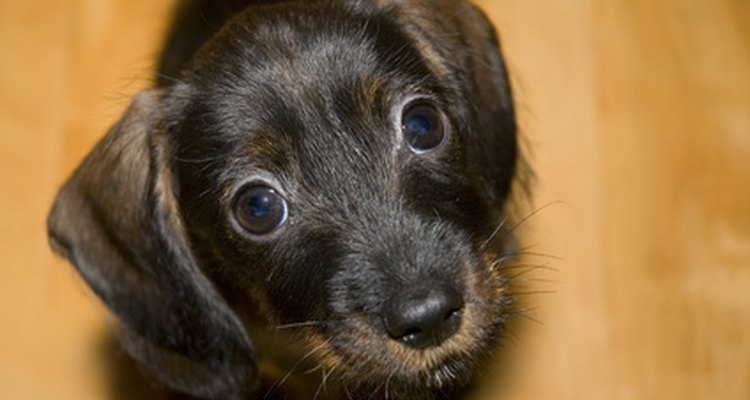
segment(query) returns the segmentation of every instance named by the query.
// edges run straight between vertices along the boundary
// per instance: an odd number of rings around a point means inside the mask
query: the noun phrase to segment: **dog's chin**
[[[435,393],[451,393],[467,385],[478,368],[487,359],[496,343],[498,336],[498,326],[478,326],[468,309],[459,332],[441,344],[423,349],[414,349],[375,331],[362,319],[357,318],[350,322],[351,331],[356,333],[332,340],[328,350],[322,353],[321,361],[346,387],[348,391],[360,394],[374,394],[388,398],[434,398]]]

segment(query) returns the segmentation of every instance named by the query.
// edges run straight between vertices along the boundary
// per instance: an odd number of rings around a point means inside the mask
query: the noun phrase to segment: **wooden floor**
[[[559,399],[750,400],[750,3],[746,0],[480,0],[498,26],[513,73],[521,123],[538,179],[534,204],[542,209],[524,225],[526,238],[537,254],[535,261],[555,268],[537,273],[529,284],[543,293],[527,295],[535,322],[519,335],[509,353],[511,368],[486,372],[487,381],[478,399]],[[124,108],[132,94],[145,86],[171,2],[167,0],[0,0],[0,399],[105,399],[107,381],[98,349],[106,327],[104,310],[66,264],[50,255],[44,234],[44,218],[57,186]]]

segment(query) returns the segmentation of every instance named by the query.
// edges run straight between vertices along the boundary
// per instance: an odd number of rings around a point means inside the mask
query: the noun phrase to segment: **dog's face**
[[[125,325],[125,347],[167,383],[200,396],[239,399],[256,378],[255,352],[239,318],[210,281],[220,282],[258,309],[272,328],[291,328],[325,369],[333,372],[347,389],[418,398],[464,384],[495,342],[510,312],[511,301],[499,263],[511,244],[502,222],[516,163],[516,135],[511,96],[492,28],[474,7],[460,2],[386,2],[253,7],[238,15],[198,53],[178,85],[144,93],[63,189],[49,222],[54,244],[67,255]]]

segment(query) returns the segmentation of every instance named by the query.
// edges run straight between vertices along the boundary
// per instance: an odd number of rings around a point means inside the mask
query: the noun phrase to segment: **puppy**
[[[136,95],[124,116],[89,154],[58,194],[48,221],[52,246],[70,261],[118,319],[122,346],[154,377],[175,390],[205,399],[275,398],[291,393],[302,397],[423,399],[459,396],[501,337],[515,307],[503,262],[514,253],[508,201],[519,161],[513,103],[507,75],[494,30],[481,11],[461,0],[322,0],[318,1],[197,1],[184,3],[165,50],[157,85]]]

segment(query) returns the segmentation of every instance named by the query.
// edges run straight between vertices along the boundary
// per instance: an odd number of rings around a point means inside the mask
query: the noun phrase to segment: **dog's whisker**
[[[525,277],[527,278],[507,278],[514,283],[514,287],[518,288],[522,285],[530,283],[551,284],[559,284],[559,280],[543,278]]]
[[[325,368],[320,364],[317,365],[301,373],[303,375],[308,375]]]
[[[347,398],[347,400],[353,400],[352,394],[351,393],[348,387],[348,385],[346,381],[340,381],[341,384],[344,392]]]
[[[376,387],[375,388],[368,397],[367,400],[373,399],[384,385],[386,384],[387,380],[385,380]]]
[[[532,315],[538,311],[539,309],[539,307],[527,307],[517,306],[516,309],[517,312],[524,313],[528,315]]]
[[[559,205],[570,205],[566,202],[561,200],[554,200],[556,201],[551,201],[543,205],[532,211],[522,218],[507,230],[506,234],[512,233],[521,226],[532,218],[537,215],[541,212],[552,206]]]
[[[525,265],[523,266],[516,266],[504,267],[502,271],[519,271],[512,274],[504,276],[511,281],[516,281],[520,277],[533,272],[543,270],[543,271],[560,272],[556,269],[545,265]]]
[[[546,263],[545,264],[525,263],[517,263],[512,264],[506,264],[496,265],[505,271],[507,270],[512,271],[522,269],[530,269],[534,270],[536,269],[540,269],[552,272],[559,273],[560,271],[559,269],[553,266]]]
[[[507,222],[507,216],[506,214],[501,220],[493,231],[490,235],[480,246],[480,248],[482,251],[486,250],[488,244],[495,238],[498,233],[504,226]]]
[[[508,342],[512,345],[517,346],[520,341],[520,339],[516,331],[512,329],[507,329],[504,334],[504,340]]]
[[[540,307],[521,306],[517,304],[511,310],[512,317],[519,317],[526,316],[534,318],[535,315],[539,308]]]
[[[514,259],[521,257],[534,257],[547,258],[552,259],[556,261],[567,261],[562,257],[548,253],[538,252],[526,250],[531,247],[526,247],[528,248],[524,248],[506,252],[501,254],[497,256],[497,260],[494,262],[502,262]]]
[[[521,312],[516,314],[518,317],[526,319],[538,325],[543,326],[544,326],[544,323],[540,320],[524,312]]]
[[[390,382],[391,380],[395,375],[398,370],[394,369],[389,375],[386,380],[384,391],[384,396],[386,400],[390,399],[389,393],[390,395],[389,388]]]
[[[514,291],[513,294],[517,296],[527,296],[536,295],[555,294],[559,292],[556,290],[530,290],[528,291]]]
[[[321,377],[321,381],[317,388],[315,392],[312,400],[317,400],[321,393],[325,384],[326,377],[326,373],[325,368],[321,366],[323,373],[322,371]]]
[[[268,390],[264,396],[264,399],[268,399],[271,394],[272,394],[284,384],[299,366],[311,356],[325,347],[329,343],[329,339],[320,344],[309,351],[298,360],[291,368],[284,377],[272,385]]]
[[[548,258],[557,261],[567,261],[563,258],[552,254],[538,252],[526,251],[521,250],[514,253],[518,256],[528,256],[533,257]]]
[[[490,269],[494,270],[501,269],[499,268],[505,269],[508,261],[510,261],[518,257],[514,254],[510,253],[503,255],[491,262],[490,263]]]
[[[303,322],[298,322],[285,324],[277,325],[272,328],[275,330],[282,330],[303,327],[318,326],[325,325],[326,321],[305,321]]]
[[[217,161],[221,161],[223,157],[221,156],[217,156],[213,157],[197,158],[192,158],[176,157],[176,160],[183,163],[200,164],[208,163]]]
[[[336,369],[336,365],[335,364],[332,368],[327,371],[324,367],[323,370],[321,377],[321,382],[318,387],[313,398],[313,400],[317,400],[321,393],[327,393],[327,388],[326,384],[329,377],[334,371]]]
[[[156,75],[156,77],[169,82],[173,83],[182,84],[183,82],[182,80],[174,76],[162,73],[157,72],[155,75]]]

